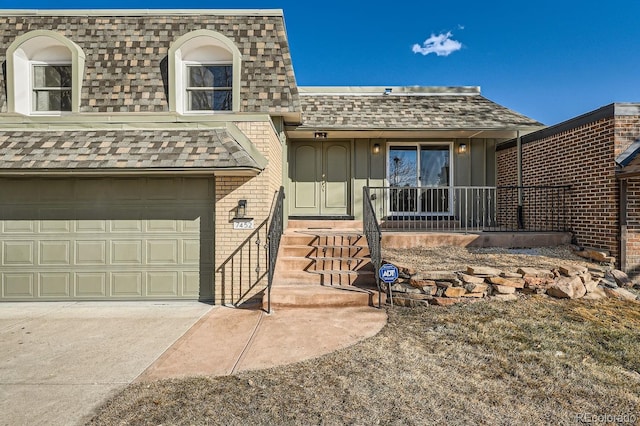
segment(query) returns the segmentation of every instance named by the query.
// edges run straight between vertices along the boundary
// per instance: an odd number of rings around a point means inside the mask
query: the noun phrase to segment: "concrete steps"
[[[302,307],[357,306],[377,306],[378,298],[373,267],[370,261],[369,249],[365,238],[361,231],[362,221],[330,221],[292,220],[282,237],[274,277],[274,282],[271,293],[271,307],[287,307],[298,306]]]

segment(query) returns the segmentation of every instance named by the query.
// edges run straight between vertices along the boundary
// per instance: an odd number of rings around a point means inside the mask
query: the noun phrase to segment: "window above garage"
[[[186,34],[177,39],[171,46],[169,50],[169,101],[171,110],[183,114],[199,113],[230,112],[239,111],[240,101],[240,84],[241,54],[233,42],[226,37],[216,32],[209,30],[198,30]]]
[[[27,115],[55,115],[79,111],[81,90],[85,56],[81,48],[61,34],[51,31],[36,30],[25,34],[15,39],[7,51],[7,96],[9,112],[15,112]]]

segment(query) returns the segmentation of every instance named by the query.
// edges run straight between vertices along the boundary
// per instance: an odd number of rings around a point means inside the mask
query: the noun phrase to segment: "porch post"
[[[522,187],[523,183],[522,152],[522,142],[520,132],[518,129],[516,138],[517,148],[517,174],[518,200],[517,213],[518,229],[524,229],[523,203],[523,196]]]

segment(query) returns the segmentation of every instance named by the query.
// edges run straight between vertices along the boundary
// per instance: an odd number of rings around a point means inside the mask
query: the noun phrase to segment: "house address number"
[[[233,229],[240,230],[247,230],[254,229],[254,220],[237,220],[237,219],[233,221]]]

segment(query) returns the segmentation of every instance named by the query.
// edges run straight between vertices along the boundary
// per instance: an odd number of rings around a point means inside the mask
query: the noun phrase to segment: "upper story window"
[[[186,66],[187,74],[187,109],[191,111],[232,111],[232,90],[233,86],[232,69],[232,65],[214,64],[196,65],[192,64]]]
[[[181,113],[202,113],[238,111],[240,104],[239,100],[241,55],[236,46],[225,36],[210,30],[198,30],[186,34],[176,40],[169,49],[169,102],[171,110]]]
[[[22,35],[14,40],[7,50],[7,99],[9,112],[15,112],[23,114],[42,115],[60,114],[79,111],[81,90],[85,55],[80,47],[59,33],[43,30],[37,30]]]
[[[33,96],[32,105],[32,109],[37,112],[49,111],[72,111],[71,101],[72,95],[72,65],[54,65],[37,63],[39,64],[33,64],[32,85]]]

